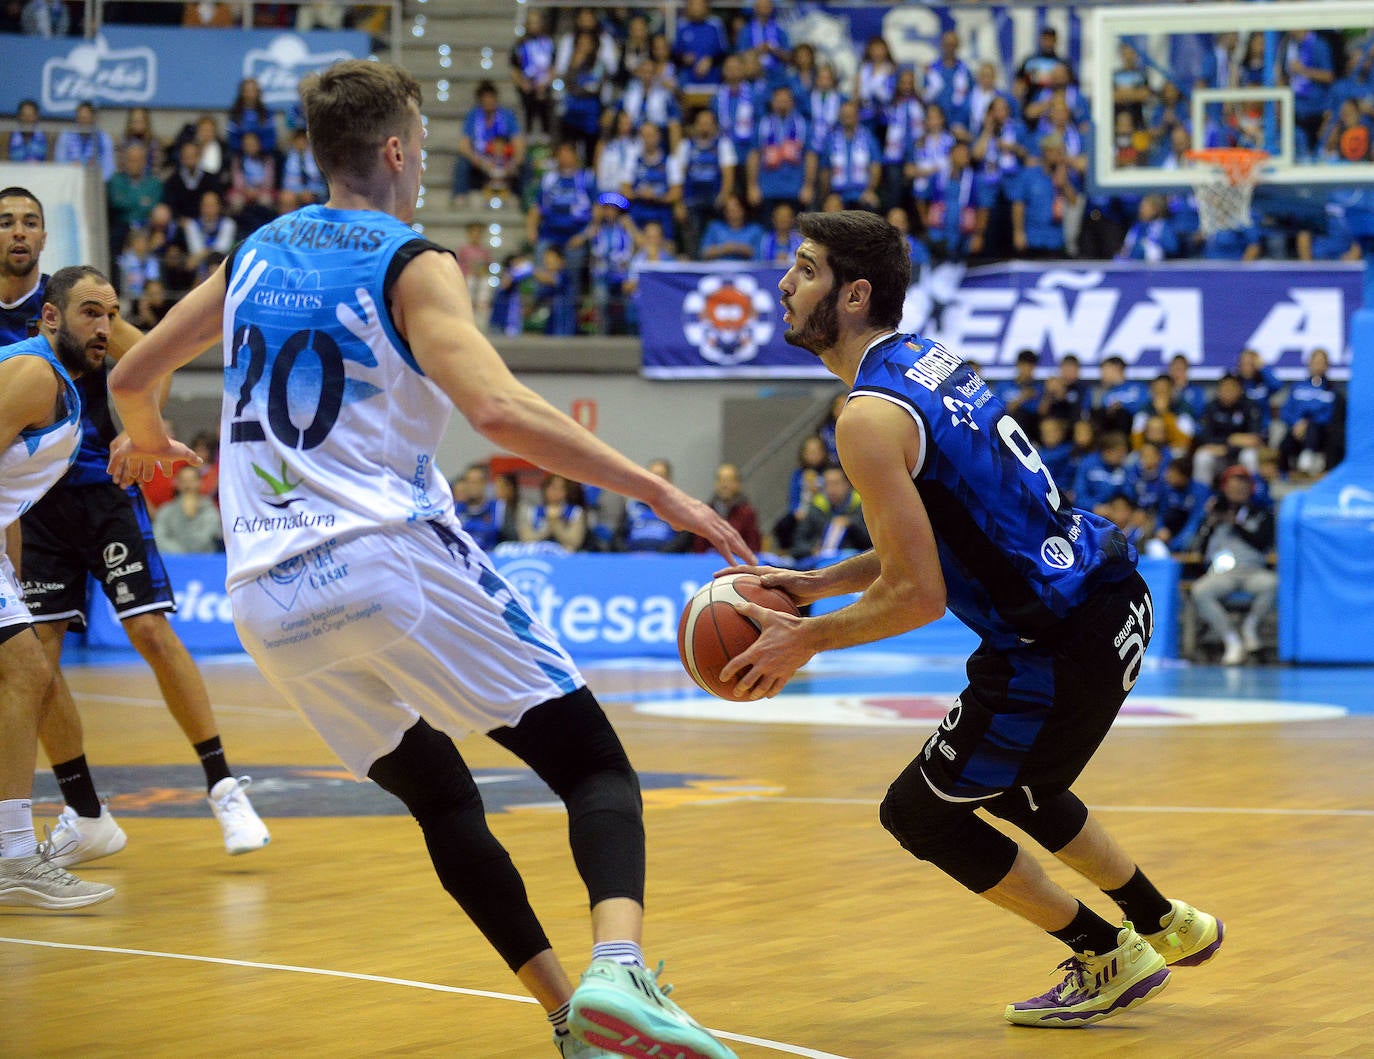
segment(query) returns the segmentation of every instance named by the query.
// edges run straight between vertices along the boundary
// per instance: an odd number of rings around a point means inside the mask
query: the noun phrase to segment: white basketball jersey
[[[0,532],[8,528],[66,472],[75,458],[81,437],[79,392],[70,376],[53,354],[47,339],[43,335],[0,349],[0,362],[19,356],[36,356],[48,362],[63,384],[65,415],[48,427],[22,431],[0,455]]]
[[[435,464],[435,453],[453,408],[443,392],[423,376],[391,320],[386,300],[390,284],[415,253],[440,249],[391,216],[371,211],[340,211],[314,205],[279,218],[245,239],[230,261],[224,316],[225,390],[221,424],[220,497],[231,589],[316,546],[404,523],[439,518],[453,510],[452,492]]]

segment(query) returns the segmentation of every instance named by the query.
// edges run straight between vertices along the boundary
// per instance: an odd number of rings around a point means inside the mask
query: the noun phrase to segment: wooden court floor
[[[1025,1030],[1003,1023],[1002,1006],[1047,989],[1061,947],[905,855],[877,824],[876,806],[890,780],[920,748],[922,735],[906,730],[727,723],[646,717],[631,709],[638,688],[680,678],[588,669],[639,770],[660,778],[645,789],[650,862],[646,954],[665,959],[675,998],[704,1023],[723,1032],[742,1059],[782,1055],[862,1057],[971,1056],[1374,1056],[1374,995],[1367,976],[1374,925],[1374,716],[1295,724],[1117,729],[1077,787],[1161,887],[1225,918],[1227,943],[1211,965],[1176,971],[1168,990],[1136,1012],[1083,1031]],[[71,668],[95,773],[154,776],[140,795],[111,791],[130,846],[82,872],[119,887],[117,898],[82,915],[0,910],[0,1056],[441,1056],[462,1059],[551,1059],[543,1016],[433,878],[417,829],[405,816],[271,814],[272,844],[261,852],[230,859],[199,796],[167,790],[158,768],[195,765],[145,669],[135,664]],[[240,772],[292,769],[302,785],[312,774],[337,780],[337,761],[246,665],[205,667],[231,761]],[[572,867],[560,811],[526,803],[492,815],[574,980],[588,955],[585,895]],[[522,772],[517,761],[476,737],[461,745],[473,767],[491,772],[490,792]],[[1110,907],[1055,864],[1055,874],[1105,913]],[[290,783],[280,782],[275,805],[292,805]]]

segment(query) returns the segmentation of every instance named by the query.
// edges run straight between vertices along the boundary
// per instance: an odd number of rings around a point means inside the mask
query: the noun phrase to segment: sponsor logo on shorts
[[[106,578],[106,585],[117,580],[140,572],[145,569],[145,564],[139,560],[135,562],[116,567],[108,571]]]
[[[124,563],[130,551],[124,543],[116,541],[106,545],[103,551],[103,558],[107,569],[113,569]]]
[[[125,582],[121,582],[116,586],[115,593],[115,600],[116,604],[126,604],[134,601],[134,595]]]

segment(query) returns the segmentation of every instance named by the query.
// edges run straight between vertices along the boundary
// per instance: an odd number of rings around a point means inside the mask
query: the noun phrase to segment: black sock
[[[231,774],[220,737],[216,735],[202,742],[192,745],[198,755],[206,776],[207,790],[212,789],[216,783],[223,779],[230,778]]]
[[[1079,901],[1077,914],[1068,925],[1060,930],[1047,932],[1052,936],[1066,944],[1077,953],[1100,954],[1116,948],[1120,928],[1107,922]]]
[[[1150,934],[1161,930],[1161,920],[1172,913],[1174,907],[1150,882],[1137,867],[1131,879],[1124,885],[1116,890],[1104,891],[1122,910],[1125,916],[1141,933]]]
[[[52,771],[62,793],[65,803],[83,817],[94,818],[101,816],[101,807],[84,754],[66,762],[52,765]]]

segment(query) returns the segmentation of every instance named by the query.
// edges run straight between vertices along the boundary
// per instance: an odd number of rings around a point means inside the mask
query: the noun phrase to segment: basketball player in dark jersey
[[[801,603],[848,592],[863,593],[854,604],[815,618],[789,617],[748,603],[738,609],[763,628],[759,640],[722,670],[743,697],[772,697],[815,652],[879,640],[934,621],[948,608],[983,639],[967,665],[968,684],[915,761],[893,783],[880,809],[881,822],[911,854],[936,865],[968,889],[1038,925],[1072,949],[1065,979],[1044,995],[1008,1006],[1004,1016],[1015,1025],[1073,1027],[1107,1018],[1147,999],[1168,984],[1168,964],[1201,964],[1221,946],[1222,923],[1183,902],[1164,898],[1069,789],[1101,743],[1138,675],[1153,628],[1152,604],[1133,549],[1109,521],[1070,507],[1027,435],[975,371],[936,342],[897,332],[910,275],[908,253],[899,231],[871,213],[847,211],[800,217],[801,246],[780,285],[789,343],[808,349],[852,389],[835,428],[840,459],[864,505],[875,549],[825,569],[803,572],[748,567]],[[1106,921],[1050,879],[1032,856],[974,812],[978,807],[1012,823],[1114,899],[1126,915],[1125,926]]]
[[[76,383],[81,395],[81,444],[72,467],[22,518],[25,599],[50,663],[57,672],[41,713],[40,736],[66,803],[52,834],[53,862],[64,868],[119,852],[127,837],[99,798],[85,757],[80,718],[59,668],[64,632],[85,624],[88,572],[100,583],[131,641],[153,669],[170,710],[196,751],[204,768],[211,809],[221,826],[227,851],[235,855],[264,847],[270,835],[245,794],[248,780],[231,776],[205,685],[193,660],[166,618],[175,607],[172,589],[154,542],[147,508],[138,488],[120,489],[104,470],[116,431],[109,409],[104,348]],[[47,237],[42,203],[27,188],[0,189],[0,345],[21,341],[36,325],[47,279],[38,264]],[[118,315],[112,322],[108,353],[116,360],[141,335]]]

